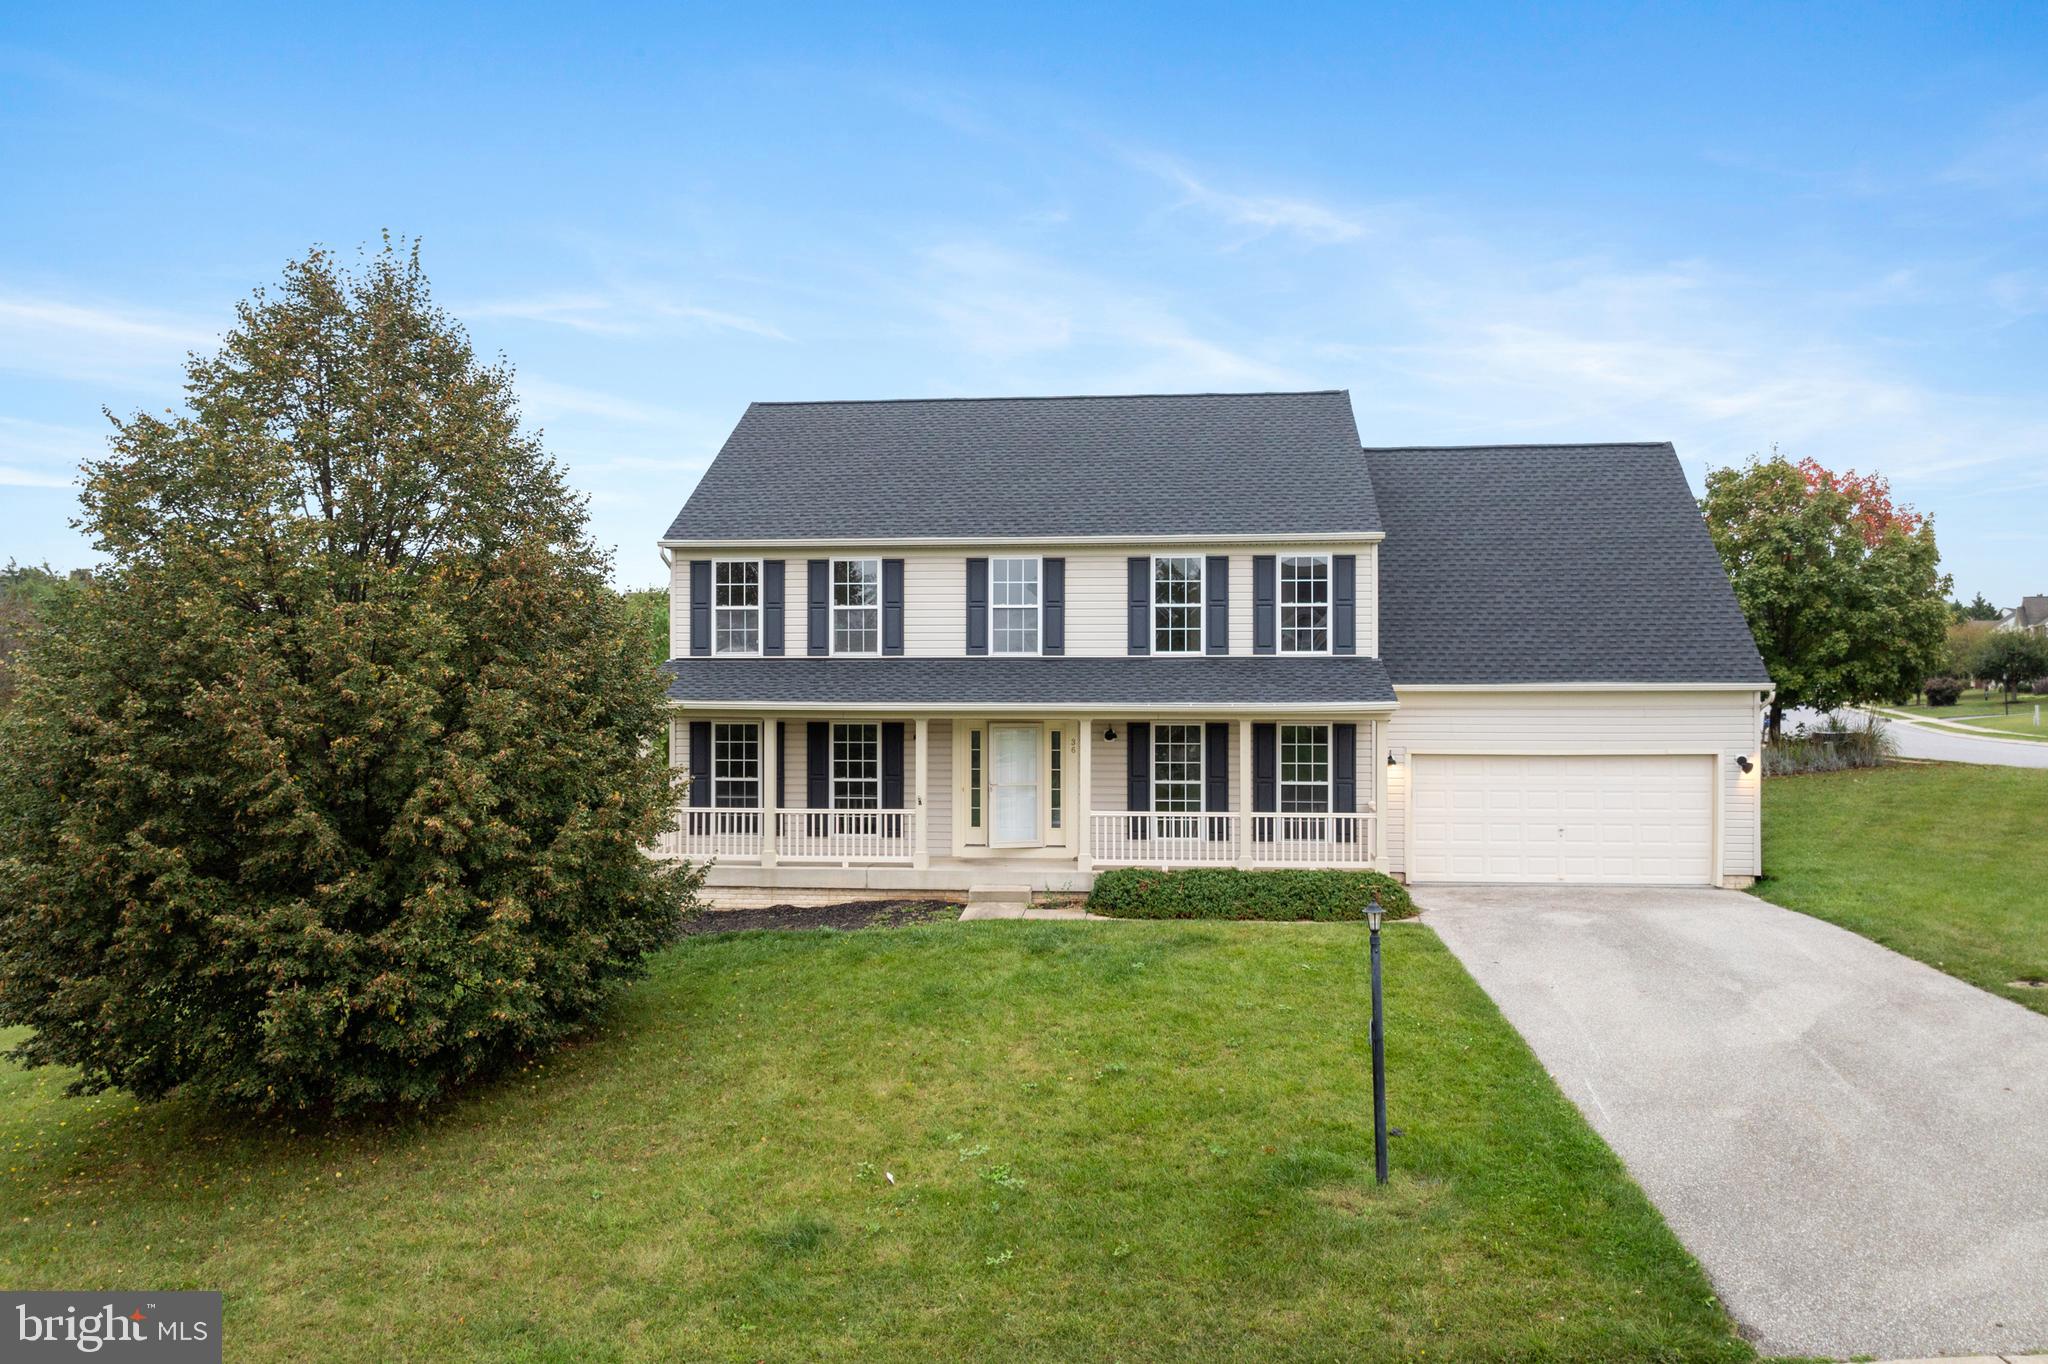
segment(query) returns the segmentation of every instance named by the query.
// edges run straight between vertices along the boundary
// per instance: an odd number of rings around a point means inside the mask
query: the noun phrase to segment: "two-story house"
[[[662,851],[712,863],[712,885],[859,889],[1082,888],[1111,866],[1377,867],[1415,880],[1742,884],[1760,871],[1758,737],[1769,682],[1669,444],[1364,450],[1345,392],[1302,393],[752,404],[660,543],[672,566],[671,757],[691,775],[688,806]]]

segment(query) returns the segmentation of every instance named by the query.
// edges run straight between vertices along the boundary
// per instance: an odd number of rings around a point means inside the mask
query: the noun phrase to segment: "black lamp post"
[[[1374,1112],[1375,1167],[1377,1184],[1385,1185],[1389,1179],[1388,1132],[1385,1085],[1384,1026],[1380,933],[1384,912],[1375,893],[1370,899],[1365,914],[1369,931],[1371,1004],[1370,1042]]]

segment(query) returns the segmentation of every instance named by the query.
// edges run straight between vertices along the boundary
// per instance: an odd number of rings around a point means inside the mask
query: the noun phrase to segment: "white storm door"
[[[1033,847],[1042,845],[1040,789],[1040,728],[1036,725],[992,725],[989,732],[991,745],[990,798],[992,812],[991,847]]]

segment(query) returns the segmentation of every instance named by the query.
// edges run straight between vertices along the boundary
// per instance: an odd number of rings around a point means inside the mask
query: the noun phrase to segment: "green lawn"
[[[60,1098],[62,1077],[0,1068],[0,1130],[10,1169],[0,1205],[0,1280],[11,1286],[221,1287],[227,1292],[226,1354],[236,1360],[1014,1359],[1139,1360],[1747,1360],[1697,1266],[1490,1004],[1425,927],[1388,929],[1395,1184],[1372,1186],[1361,930],[1339,925],[1015,922],[694,938],[669,951],[590,1042],[421,1122],[333,1137],[219,1124],[184,1104]]]
[[[1989,693],[1980,689],[1968,689],[1963,692],[1957,704],[1951,706],[1931,707],[1922,698],[1906,704],[1889,707],[1913,714],[1952,719],[1959,719],[1971,716],[1999,713],[2003,711],[2002,693]]]
[[[1764,783],[1765,878],[1754,891],[1774,903],[1821,917],[2046,1014],[2048,991],[2012,986],[2014,980],[2048,979],[2048,801],[2048,770],[1935,763],[1773,779]]]
[[[2003,737],[2016,737],[2048,740],[2048,701],[2038,702],[2029,697],[2023,704],[2016,705],[2010,715],[1995,715],[1959,719],[1961,723],[1998,734]],[[2037,703],[2041,706],[2045,721],[2037,724],[2035,717]]]

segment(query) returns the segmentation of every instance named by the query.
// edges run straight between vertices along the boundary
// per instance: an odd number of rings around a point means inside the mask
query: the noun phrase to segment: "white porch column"
[[[1253,795],[1253,762],[1252,721],[1241,717],[1236,721],[1238,732],[1238,778],[1236,795],[1238,823],[1237,867],[1249,869],[1253,864]]]
[[[777,763],[780,756],[775,718],[764,716],[758,721],[760,728],[759,756],[760,760],[759,778],[761,815],[760,865],[768,869],[777,865],[777,848],[778,792],[776,788]]]
[[[1091,873],[1093,868],[1092,829],[1092,716],[1077,720],[1079,740],[1077,769],[1074,796],[1072,801],[1078,872]]]
[[[914,836],[913,867],[917,869],[929,868],[928,827],[928,781],[929,719],[920,716],[915,722],[915,742],[914,775],[915,789],[913,830]]]

